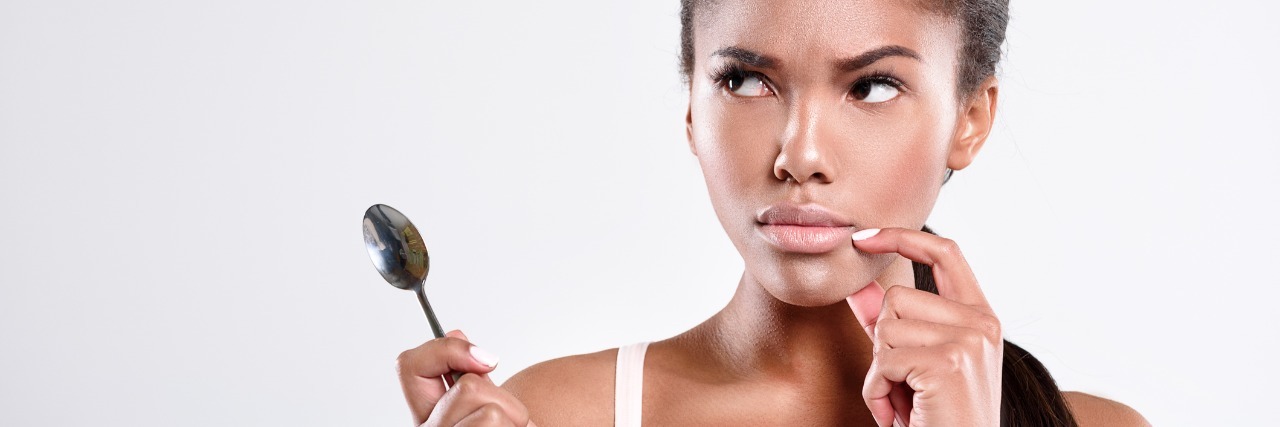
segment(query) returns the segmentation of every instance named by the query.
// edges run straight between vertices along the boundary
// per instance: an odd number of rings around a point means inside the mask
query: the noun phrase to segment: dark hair
[[[959,57],[957,75],[957,98],[964,100],[973,93],[986,78],[993,76],[1001,55],[1000,48],[1004,41],[1008,18],[1008,0],[923,0],[917,3],[927,11],[951,17],[959,23],[965,40]],[[1024,349],[1004,339],[1002,376],[1001,426],[1078,426],[1054,379],[1040,362]],[[705,7],[717,0],[681,0],[681,45],[680,70],[687,83],[692,80],[694,60],[693,44],[694,10]],[[930,266],[913,262],[915,288],[937,294],[938,290]],[[922,230],[934,234],[926,225]]]

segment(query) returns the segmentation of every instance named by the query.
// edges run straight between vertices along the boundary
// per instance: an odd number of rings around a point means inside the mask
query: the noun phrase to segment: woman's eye
[[[890,100],[898,96],[900,92],[898,88],[890,82],[882,80],[869,79],[860,81],[855,84],[851,92],[852,96],[857,100],[870,103],[878,103]]]
[[[726,80],[727,88],[736,95],[740,96],[753,97],[768,96],[770,92],[768,87],[761,78],[753,74],[747,73],[742,73],[730,76]]]

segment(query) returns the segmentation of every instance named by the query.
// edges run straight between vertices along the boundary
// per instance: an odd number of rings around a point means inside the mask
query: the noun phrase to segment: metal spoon
[[[362,228],[367,251],[375,267],[387,282],[397,288],[415,291],[435,337],[442,338],[445,334],[436,317],[426,297],[423,287],[429,268],[429,256],[421,235],[416,228],[402,213],[387,205],[377,204],[367,209],[364,215]],[[451,372],[452,379],[456,382],[462,373]]]

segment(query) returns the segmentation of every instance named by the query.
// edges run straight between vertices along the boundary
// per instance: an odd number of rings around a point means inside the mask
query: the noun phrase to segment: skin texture
[[[957,96],[955,75],[961,35],[956,23],[893,0],[726,1],[699,11],[695,24],[695,61],[686,120],[689,147],[700,163],[715,212],[746,266],[734,296],[720,312],[685,333],[650,344],[644,365],[644,425],[889,425],[895,420],[915,426],[999,425],[1001,338],[999,323],[955,242],[918,231],[935,204],[947,167],[958,171],[970,165],[992,128],[998,96],[997,80],[989,78],[974,93]],[[494,369],[472,358],[464,336],[453,334],[401,354],[401,377],[416,425],[489,425],[612,426],[616,349],[546,361],[520,372],[500,388],[483,376]],[[758,218],[763,209],[785,204],[819,207],[850,225],[840,231],[844,243],[819,253],[802,253],[771,242]],[[1146,425],[1132,409],[1084,394],[1070,393],[1067,398],[1082,425]],[[850,89],[877,73],[902,82],[896,97],[876,103]],[[855,70],[836,70],[835,63],[889,45],[912,54],[883,57]],[[932,265],[941,295],[915,290],[910,260]],[[728,47],[770,57],[771,64],[747,64],[716,52]],[[712,73],[735,60],[744,72],[731,86],[714,80]],[[451,369],[471,373],[463,386],[446,390],[439,377]],[[855,230],[883,228],[883,232],[856,242],[848,238]]]

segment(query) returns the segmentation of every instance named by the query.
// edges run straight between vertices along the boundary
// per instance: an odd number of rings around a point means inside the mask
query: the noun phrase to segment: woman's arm
[[[534,365],[514,375],[500,386],[526,405],[531,421],[548,426],[593,426],[612,425],[614,397],[613,381],[617,350],[613,349],[595,353],[576,355],[549,360]]]

